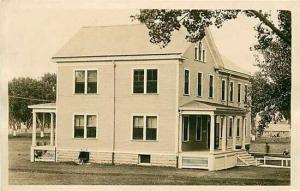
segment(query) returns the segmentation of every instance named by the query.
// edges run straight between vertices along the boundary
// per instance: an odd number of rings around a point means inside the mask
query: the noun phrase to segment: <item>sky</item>
[[[4,55],[3,59],[4,61],[3,72],[9,80],[15,77],[23,77],[27,76],[34,77],[42,76],[46,72],[55,72],[57,67],[55,63],[51,62],[50,58],[83,26],[89,26],[112,25],[137,23],[131,20],[130,16],[138,13],[138,9],[88,9],[70,8],[66,9],[55,7],[49,7],[45,8],[33,7],[10,6],[1,13],[4,15],[2,22],[2,33],[4,37],[4,42],[3,44],[5,48],[1,50]],[[225,23],[221,29],[211,28],[216,44],[221,54],[228,58],[245,69],[253,73],[257,68],[253,66],[254,62],[253,54],[249,49],[256,41],[254,27],[258,20],[253,18],[248,18],[245,16],[241,16],[238,19]]]

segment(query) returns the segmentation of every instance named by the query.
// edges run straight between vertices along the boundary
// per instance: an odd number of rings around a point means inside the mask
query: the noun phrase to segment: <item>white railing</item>
[[[291,160],[290,158],[276,157],[264,156],[264,158],[256,158],[256,164],[263,167],[269,167],[286,168],[290,168],[291,164]],[[276,162],[277,161],[279,162]]]

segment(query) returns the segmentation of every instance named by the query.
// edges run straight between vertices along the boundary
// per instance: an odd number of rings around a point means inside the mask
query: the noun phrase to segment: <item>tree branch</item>
[[[256,17],[260,19],[260,21],[264,23],[267,26],[271,28],[273,32],[277,35],[286,43],[290,46],[291,46],[291,39],[288,37],[280,30],[276,27],[275,27],[273,23],[272,23],[265,17],[259,12],[255,10],[247,10],[250,12],[256,16]]]

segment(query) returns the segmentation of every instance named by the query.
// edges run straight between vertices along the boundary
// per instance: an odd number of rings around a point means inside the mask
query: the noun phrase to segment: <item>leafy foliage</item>
[[[20,126],[21,123],[24,123],[27,127],[31,126],[32,120],[32,111],[27,106],[30,105],[48,102],[55,102],[56,98],[56,74],[46,73],[40,80],[34,79],[27,77],[15,78],[8,83],[9,103],[9,118],[10,126],[16,126],[14,125]]]

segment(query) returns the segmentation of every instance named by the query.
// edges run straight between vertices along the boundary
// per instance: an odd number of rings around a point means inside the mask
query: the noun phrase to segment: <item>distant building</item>
[[[278,137],[282,138],[289,137],[291,136],[290,132],[291,130],[291,126],[285,121],[283,122],[279,122],[275,124],[276,123],[270,123],[266,129],[264,131],[262,135],[262,137]]]

